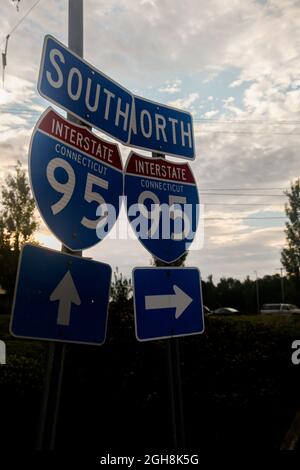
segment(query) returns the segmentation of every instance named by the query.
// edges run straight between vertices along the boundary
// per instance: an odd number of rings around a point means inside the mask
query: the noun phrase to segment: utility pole
[[[261,313],[260,312],[260,306],[259,295],[259,291],[258,276],[257,271],[254,271],[254,272],[256,275],[256,292],[257,308],[257,314]]]
[[[38,450],[55,450],[56,434],[59,412],[63,376],[66,347],[66,343],[60,342],[52,342],[49,344],[48,361],[44,392],[40,419],[39,432],[37,446]],[[69,0],[68,5],[68,47],[81,57],[83,56],[83,0]],[[82,257],[82,251],[74,252],[69,250],[66,246],[62,245],[61,250],[62,252]],[[80,124],[79,120],[69,113],[67,114],[68,120],[75,123]]]
[[[183,450],[185,447],[185,434],[184,411],[183,403],[182,382],[181,376],[180,353],[179,343],[178,338],[169,338],[167,345],[167,363],[169,387],[170,406],[172,429],[172,437],[173,445],[175,450]],[[152,152],[152,158],[161,158],[165,159],[165,155],[158,152]],[[163,266],[169,266],[166,262]]]
[[[284,283],[283,270],[284,268],[280,267],[282,268],[277,268],[276,270],[280,271],[281,290],[281,298],[283,304],[285,301]]]

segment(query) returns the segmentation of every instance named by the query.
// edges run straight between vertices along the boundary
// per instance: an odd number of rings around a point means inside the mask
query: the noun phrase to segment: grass
[[[205,317],[206,329],[203,335],[180,339],[182,377],[188,438],[192,444],[212,442],[217,446],[227,440],[241,446],[244,440],[254,447],[261,444],[267,448],[278,448],[300,403],[300,368],[291,363],[291,342],[300,338],[300,316],[264,316],[260,315],[212,316]],[[95,438],[93,431],[89,430],[91,415],[83,410],[81,416],[79,404],[91,407],[91,412],[95,413],[94,420],[103,420],[113,437],[107,434],[108,443],[112,439],[118,440],[116,429],[122,429],[121,422],[138,420],[145,412],[154,427],[160,416],[164,416],[169,405],[166,374],[163,353],[166,343],[162,341],[142,344],[135,340],[132,319],[128,319],[131,334],[118,332],[117,325],[109,324],[107,344],[101,348],[81,346],[68,348],[64,385],[68,399],[63,405],[66,415],[61,418],[66,432],[70,432],[67,416],[72,415],[74,408],[78,409],[80,426],[86,430],[86,440]],[[11,408],[16,401],[22,403],[23,422],[27,419],[24,413],[38,412],[38,401],[43,385],[47,347],[47,342],[18,339],[9,334],[9,315],[0,315],[0,336],[7,344],[8,365],[0,369],[0,391]],[[95,405],[101,402],[101,397],[107,408],[106,412]],[[83,439],[74,429],[73,439]],[[163,425],[161,437],[156,437],[163,443]],[[116,422],[110,417],[113,412],[116,416]],[[20,417],[16,416],[16,423],[20,423]],[[32,433],[34,433],[34,424],[32,420]]]
[[[246,327],[249,324],[256,328],[260,328],[264,330],[268,330],[270,334],[281,335],[291,335],[300,337],[300,315],[289,315],[291,316],[283,315],[239,315],[225,316],[209,315],[209,323],[215,323],[219,322],[224,324],[229,322],[233,325],[239,327],[243,325]]]
[[[46,348],[46,344],[40,341],[19,339],[12,336],[9,331],[10,315],[0,315],[0,338],[6,343],[7,355],[7,363],[12,365],[16,361],[17,357],[35,358],[39,358],[45,354]]]

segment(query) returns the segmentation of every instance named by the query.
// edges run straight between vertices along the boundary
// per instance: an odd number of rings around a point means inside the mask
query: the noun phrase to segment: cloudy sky
[[[255,269],[260,275],[276,273],[280,265],[280,252],[285,241],[284,228],[284,191],[299,175],[300,93],[300,55],[299,0],[209,0],[84,0],[85,11],[84,55],[86,60],[134,93],[149,99],[183,108],[193,113],[197,158],[191,165],[196,177],[203,207],[204,225],[204,244],[202,249],[190,251],[187,265],[199,267],[205,279],[211,272],[216,280],[223,275],[244,278],[248,273],[253,279]],[[19,158],[27,168],[28,146],[33,127],[42,112],[50,104],[39,96],[36,87],[44,34],[51,34],[67,45],[67,0],[40,0],[12,34],[9,41],[4,88],[0,87],[0,184]],[[150,255],[132,236],[129,241],[107,239],[84,253],[97,260],[107,262],[129,275],[133,267],[150,264]],[[37,0],[21,0],[19,12],[10,0],[1,0],[0,31],[1,53],[4,49],[5,38]],[[38,238],[45,246],[59,249],[60,245],[41,222]],[[124,164],[131,148],[121,147]],[[126,224],[125,214],[120,214]]]

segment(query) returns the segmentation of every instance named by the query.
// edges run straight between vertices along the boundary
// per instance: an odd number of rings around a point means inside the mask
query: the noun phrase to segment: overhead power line
[[[220,202],[222,203],[216,202],[218,203],[205,203],[205,205],[209,205],[214,206],[218,205],[221,206],[255,206],[274,207],[278,207],[278,206],[282,207],[282,204],[279,203],[277,204],[256,203],[228,203]]]
[[[240,135],[254,135],[252,134],[259,135],[265,135],[263,136],[272,135],[281,135],[292,136],[296,136],[300,135],[300,132],[281,132],[273,131],[275,132],[268,131],[270,132],[258,131],[233,131],[235,130],[230,131],[216,130],[210,129],[206,129],[202,131],[205,133],[223,134]]]
[[[237,193],[219,193],[211,192],[201,191],[202,196],[203,195],[212,196],[210,195],[219,196],[241,196],[260,197],[286,197],[286,195],[284,194],[265,194]]]
[[[204,220],[263,220],[282,219],[287,219],[287,217],[281,216],[276,216],[272,217],[204,217]]]
[[[300,124],[300,120],[285,120],[263,119],[245,119],[241,120],[237,119],[217,119],[193,118],[194,122],[201,122],[205,124],[213,124],[211,125],[227,123],[234,124],[261,124],[282,125],[289,125]]]
[[[6,36],[0,44],[0,48],[3,45],[6,40],[7,35],[9,36],[13,35],[12,34],[20,25],[30,13],[38,4],[41,0],[37,0],[30,8],[25,14],[19,21]]]
[[[285,190],[288,188],[284,187],[250,187],[252,188],[247,187],[243,187],[241,188],[201,188],[205,191],[225,191],[229,190],[232,191],[249,190],[253,191],[253,190],[257,191],[262,190]]]

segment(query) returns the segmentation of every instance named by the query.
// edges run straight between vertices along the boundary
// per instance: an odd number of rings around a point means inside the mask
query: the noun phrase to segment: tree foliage
[[[5,240],[13,250],[20,251],[21,245],[30,240],[33,234],[36,230],[38,226],[34,216],[35,204],[31,194],[30,188],[28,184],[26,175],[19,161],[16,166],[16,174],[14,175],[9,174],[7,177],[4,188],[2,190],[2,214],[1,214],[3,229]]]
[[[174,267],[184,267],[186,258],[187,258],[188,252],[187,250],[180,258],[171,263],[166,263],[162,261],[155,257],[154,256],[150,263],[156,267],[169,267],[167,266]]]
[[[120,307],[126,305],[131,297],[132,293],[132,288],[131,279],[128,279],[122,275],[116,267],[116,270],[113,275],[114,275],[114,279],[112,283],[111,290],[111,300]]]
[[[237,309],[242,313],[249,314],[253,314],[257,312],[256,280],[251,280],[248,275],[244,281],[236,279],[222,277],[219,282],[214,284],[212,276],[208,276],[207,281],[202,281],[203,304],[213,310],[220,307],[232,307]],[[282,303],[282,297],[281,284],[282,280],[279,274],[273,275],[266,275],[258,279],[259,295],[261,307],[265,303]],[[288,277],[283,278],[285,298],[284,302],[300,305],[299,292],[294,282]]]
[[[6,290],[10,298],[13,292],[19,254],[22,244],[28,241],[33,241],[32,237],[38,226],[34,216],[35,207],[33,198],[31,196],[30,190],[25,173],[19,161],[16,166],[16,171],[14,175],[10,174],[6,178],[4,186],[2,190],[0,217],[0,284],[2,288]]]
[[[291,186],[290,191],[286,191],[286,195],[288,196],[288,202],[285,207],[286,214],[289,220],[286,224],[286,229],[285,231],[287,239],[287,246],[282,250],[281,257],[281,261],[288,274],[293,277],[299,282],[300,278],[300,181],[298,178]]]

